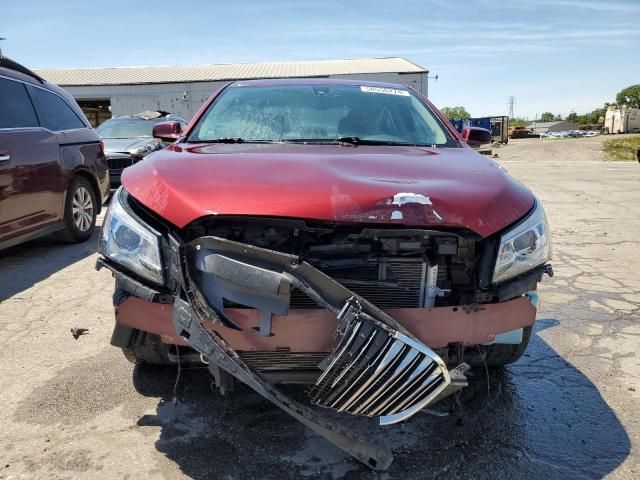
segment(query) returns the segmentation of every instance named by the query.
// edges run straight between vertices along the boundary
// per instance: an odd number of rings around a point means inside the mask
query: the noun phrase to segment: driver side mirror
[[[180,137],[182,130],[182,126],[180,122],[174,121],[169,121],[167,122],[161,122],[154,125],[152,132],[153,137],[158,139],[164,142],[173,142]]]
[[[486,129],[475,127],[467,127],[462,130],[462,138],[468,145],[473,146],[478,146],[492,143],[491,142],[491,132]]]

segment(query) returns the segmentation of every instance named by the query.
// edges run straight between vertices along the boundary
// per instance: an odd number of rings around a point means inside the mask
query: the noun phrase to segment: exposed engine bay
[[[297,256],[320,270],[354,292],[366,298],[380,308],[407,307],[427,307],[464,304],[475,301],[474,271],[477,261],[476,238],[467,239],[460,234],[420,229],[374,228],[329,224],[315,224],[299,220],[269,219],[265,227],[266,218],[203,219],[185,230],[188,240],[209,235]],[[317,304],[294,288],[291,295],[291,308],[317,308]]]

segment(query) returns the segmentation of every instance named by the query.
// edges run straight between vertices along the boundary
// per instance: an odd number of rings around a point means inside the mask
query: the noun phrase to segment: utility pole
[[[514,107],[516,103],[516,101],[515,96],[510,96],[509,95],[507,104],[509,108],[509,116],[510,118],[514,118]]]

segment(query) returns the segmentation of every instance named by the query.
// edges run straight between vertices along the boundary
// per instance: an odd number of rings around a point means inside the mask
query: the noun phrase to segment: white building
[[[633,133],[640,132],[640,109],[635,109],[623,107],[619,108],[616,106],[609,106],[606,111],[603,129],[604,133],[610,133],[614,134],[619,133]]]
[[[68,90],[76,99],[94,125],[113,115],[133,114],[147,110],[162,110],[170,112],[189,120],[212,93],[230,81],[239,80],[273,78],[344,78],[399,83],[411,86],[426,96],[428,92],[428,70],[403,58],[393,57],[367,59],[257,63],[249,64],[221,64],[186,66],[156,66],[43,69],[35,71],[47,80]]]
[[[578,125],[574,123],[567,121],[553,121],[549,122],[532,122],[526,127],[536,133],[544,133],[565,131],[569,131],[578,129]]]

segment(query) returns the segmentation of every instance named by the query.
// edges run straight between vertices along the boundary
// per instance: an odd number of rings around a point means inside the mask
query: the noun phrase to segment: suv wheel
[[[92,234],[95,228],[97,213],[97,204],[95,192],[90,182],[83,177],[75,176],[72,180],[67,193],[65,204],[64,222],[65,226],[64,230],[55,233],[54,236],[57,240],[69,243],[81,242],[87,240]]]

